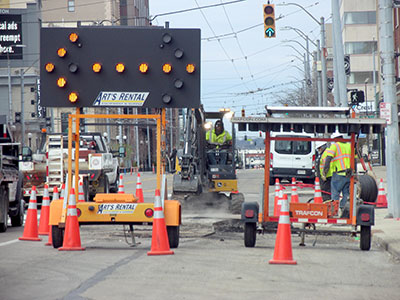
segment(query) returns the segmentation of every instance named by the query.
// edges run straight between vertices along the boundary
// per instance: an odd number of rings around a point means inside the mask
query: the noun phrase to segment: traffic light
[[[157,108],[196,108],[200,106],[200,29],[188,29],[116,27],[84,27],[73,28],[42,28],[40,46],[41,76],[41,104],[46,107],[121,107],[130,108],[134,107]]]
[[[15,123],[20,123],[21,121],[21,112],[15,112]]]
[[[46,117],[45,120],[46,124],[45,122],[46,126],[47,127],[51,127],[51,118],[50,117]]]
[[[357,105],[364,102],[365,101],[364,92],[362,91],[353,91],[350,93],[351,103],[353,105]]]
[[[276,37],[275,20],[275,11],[274,4],[265,4],[264,6],[263,4],[264,20],[264,37],[267,38],[274,38]]]
[[[241,110],[241,116],[244,117],[245,117],[245,110],[243,107]]]

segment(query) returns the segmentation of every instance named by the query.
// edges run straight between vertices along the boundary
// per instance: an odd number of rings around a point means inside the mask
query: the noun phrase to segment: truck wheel
[[[238,193],[236,194],[232,194],[230,195],[229,210],[232,214],[239,214],[241,213],[242,203],[245,201],[244,196],[242,193]]]
[[[371,226],[369,226],[361,225],[360,236],[360,246],[361,250],[367,251],[370,250],[371,244]]]
[[[110,187],[108,176],[104,175],[104,193],[109,193]]]
[[[180,228],[180,226],[167,226],[167,231],[170,248],[178,248],[179,244]]]
[[[56,225],[52,225],[52,237],[53,247],[57,249],[58,248],[62,246],[63,244],[64,229],[60,228]]]
[[[25,203],[23,199],[22,191],[22,187],[23,179],[22,174],[19,174],[19,178],[17,186],[15,200],[18,212],[15,216],[11,217],[11,225],[14,227],[19,227],[23,225],[25,209]]]
[[[0,232],[4,232],[7,230],[8,214],[8,205],[9,201],[7,197],[8,197],[7,191],[3,188],[5,187],[1,187],[0,190]]]
[[[254,247],[256,243],[256,223],[245,223],[244,232],[244,241],[245,247]]]

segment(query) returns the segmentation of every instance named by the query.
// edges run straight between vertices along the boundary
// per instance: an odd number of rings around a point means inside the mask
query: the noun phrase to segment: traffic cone
[[[278,206],[279,196],[279,192],[281,188],[280,185],[279,180],[280,179],[276,178],[275,183],[275,190],[274,207],[274,216],[278,216]]]
[[[124,191],[123,179],[123,175],[121,173],[120,176],[118,188],[118,194],[122,194],[126,193]]]
[[[291,227],[289,213],[289,204],[286,198],[282,200],[282,201],[278,227],[276,239],[273,259],[268,262],[271,264],[298,264],[293,258],[292,254],[291,235]]]
[[[30,198],[26,219],[24,229],[23,236],[19,238],[19,240],[36,241],[41,241],[41,240],[38,236],[38,231],[37,210],[36,188],[36,186],[33,186],[30,194]]]
[[[68,204],[67,216],[65,226],[65,231],[64,235],[63,246],[57,250],[64,251],[74,251],[85,250],[85,248],[81,247],[80,233],[76,205],[75,193],[74,188],[70,188],[70,194]]]
[[[380,182],[378,191],[378,195],[376,203],[376,207],[379,208],[387,208],[388,206],[387,199],[383,184],[383,179],[380,179]]]
[[[39,230],[39,235],[49,235],[49,224],[50,204],[50,199],[49,195],[48,186],[49,185],[45,184],[44,187],[42,202],[40,217],[39,227],[38,232]]]
[[[294,177],[292,179],[292,188],[291,199],[291,203],[299,203],[299,199],[296,185],[296,181]]]
[[[167,255],[174,254],[174,252],[170,250],[170,248],[164,216],[161,200],[160,191],[159,189],[156,189],[155,194],[154,213],[153,220],[152,237],[151,250],[146,255]]]
[[[282,200],[284,197],[284,193],[282,187],[280,187],[280,190],[278,192],[278,197],[275,197],[274,210],[274,216],[279,216],[280,214]]]
[[[137,203],[144,203],[144,198],[143,193],[141,180],[140,173],[138,173],[137,177],[136,192],[136,196],[138,199]]]
[[[65,183],[63,183],[61,187],[61,194],[59,199],[64,200],[65,194]]]
[[[317,176],[315,179],[315,188],[314,199],[314,203],[318,204],[322,204],[323,202],[323,200],[320,185],[319,179]]]
[[[53,226],[49,225],[49,229],[48,242],[44,245],[48,246],[51,246],[52,244],[52,227]],[[59,195],[57,187],[55,186],[53,190],[53,193],[52,200],[57,200],[59,199]]]
[[[83,190],[83,182],[81,181],[79,182],[78,193],[78,202],[86,202]]]

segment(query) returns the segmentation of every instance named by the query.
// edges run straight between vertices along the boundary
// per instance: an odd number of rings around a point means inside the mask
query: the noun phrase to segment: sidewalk
[[[377,243],[385,250],[400,260],[400,218],[385,218],[388,216],[389,212],[387,208],[376,208],[375,211],[375,226],[372,227],[372,241]],[[382,178],[384,183],[385,191],[387,194],[386,177],[386,166],[374,166],[373,169],[376,176],[377,183],[379,184],[380,179]]]

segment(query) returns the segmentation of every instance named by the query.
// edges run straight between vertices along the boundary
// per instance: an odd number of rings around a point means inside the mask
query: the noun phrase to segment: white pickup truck
[[[80,138],[79,161],[79,175],[83,181],[85,196],[86,199],[93,198],[96,193],[101,192],[117,192],[118,187],[119,169],[118,159],[112,155],[104,137],[99,133],[81,133]],[[68,142],[67,135],[63,134],[47,134],[38,154],[32,154],[29,160],[24,160],[20,162],[20,169],[24,175],[24,193],[25,197],[29,197],[29,192],[32,186],[36,185],[38,189],[38,198],[43,195],[44,184],[48,183],[50,192],[55,186],[59,187],[65,180],[68,169]],[[73,165],[73,171],[75,164],[75,146],[73,142],[72,157]]]

